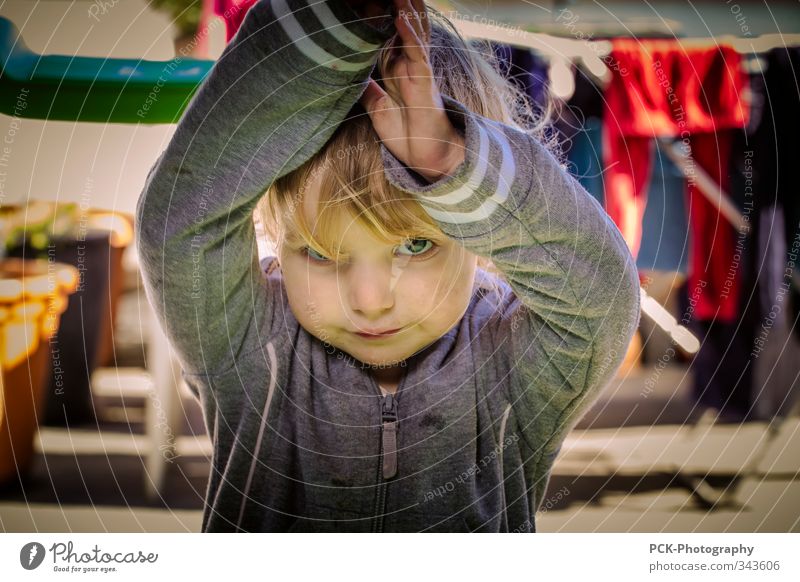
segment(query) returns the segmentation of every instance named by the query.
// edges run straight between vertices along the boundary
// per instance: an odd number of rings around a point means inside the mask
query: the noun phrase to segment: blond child
[[[137,208],[137,242],[148,295],[181,362],[184,379],[199,398],[214,449],[202,531],[460,531],[533,532],[553,462],[568,431],[617,371],[639,320],[639,286],[635,265],[622,236],[596,201],[566,171],[544,143],[513,88],[494,68],[421,0],[263,0],[255,5],[187,108],[165,152],[153,166]],[[277,252],[259,264],[253,219],[256,206]]]

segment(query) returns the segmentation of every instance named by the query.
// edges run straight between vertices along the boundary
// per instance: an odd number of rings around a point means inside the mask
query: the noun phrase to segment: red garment
[[[745,128],[749,115],[747,101],[748,77],[741,67],[739,54],[727,45],[708,48],[682,48],[676,41],[619,39],[613,41],[609,62],[613,62],[612,79],[605,92],[606,101],[603,128],[603,155],[605,169],[605,208],[622,233],[634,256],[638,254],[641,238],[641,230],[655,147],[654,137],[672,137],[684,140],[684,151],[689,147],[694,164],[701,168],[726,191],[730,182],[727,172],[732,130]],[[728,323],[736,319],[740,267],[733,261],[737,231],[695,187],[690,179],[685,193],[690,225],[690,255],[688,281],[690,293],[697,298],[694,319],[719,319]]]
[[[248,10],[258,0],[204,0],[205,4],[213,4],[213,13],[221,17],[225,20],[226,28],[226,41],[229,42],[238,30],[241,25]]]

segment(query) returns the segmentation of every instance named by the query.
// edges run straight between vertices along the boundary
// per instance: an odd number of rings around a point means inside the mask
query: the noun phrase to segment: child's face
[[[278,250],[281,268],[290,307],[301,325],[315,337],[349,354],[365,364],[393,366],[431,344],[452,328],[465,313],[472,293],[477,257],[449,238],[438,247],[423,241],[405,245],[391,245],[377,239],[349,214],[340,220],[337,239],[345,256],[338,266],[332,261],[319,261],[319,255],[303,251],[304,241],[285,240]],[[314,229],[318,194],[318,182],[310,185],[304,197],[303,208],[309,228]],[[359,336],[358,331],[386,331],[398,328],[398,333],[376,338]]]

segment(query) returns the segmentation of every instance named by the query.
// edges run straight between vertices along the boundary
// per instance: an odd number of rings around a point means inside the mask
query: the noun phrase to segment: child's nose
[[[368,317],[378,316],[394,306],[394,287],[391,266],[377,266],[372,265],[354,265],[349,271],[347,280],[349,301],[352,309],[359,312]]]

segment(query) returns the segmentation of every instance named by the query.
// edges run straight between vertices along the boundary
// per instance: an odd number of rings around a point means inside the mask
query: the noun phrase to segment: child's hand
[[[440,93],[434,79],[429,57],[430,25],[427,9],[423,0],[394,0],[397,11],[395,24],[403,45],[395,48],[397,54],[393,55],[387,70],[381,71],[386,92],[372,79],[360,100],[370,116],[374,129],[388,150],[400,161],[432,182],[452,173],[464,160],[464,139],[451,123],[446,113]]]

